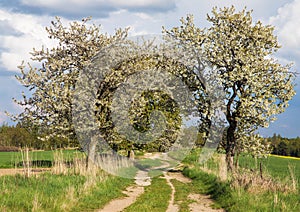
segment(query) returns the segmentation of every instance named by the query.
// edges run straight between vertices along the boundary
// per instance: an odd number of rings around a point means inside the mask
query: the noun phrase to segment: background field
[[[55,152],[59,151],[54,150],[52,151],[31,151],[29,152],[29,156],[32,161],[34,161],[34,166],[40,166],[38,167],[44,166],[49,167],[49,164],[51,167],[53,161]],[[20,152],[0,152],[0,168],[14,168],[21,164],[22,162],[22,153]],[[71,161],[74,157],[82,156],[85,154],[81,152],[76,150],[61,150],[63,154],[64,159],[67,161]]]
[[[295,175],[296,179],[298,179],[298,185],[300,182],[300,158],[283,157],[279,157],[274,155],[272,155],[266,158],[258,158],[256,163],[254,158],[250,156],[244,156],[240,157],[239,163],[240,167],[256,170],[258,169],[258,165],[260,161],[262,164],[263,169],[263,173],[268,174],[275,178],[279,178],[279,179],[283,180],[288,177],[290,177],[290,170],[291,172],[292,170]]]

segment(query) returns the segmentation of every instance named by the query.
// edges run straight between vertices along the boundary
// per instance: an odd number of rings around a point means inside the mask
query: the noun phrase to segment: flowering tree
[[[119,118],[112,119],[112,112],[120,112],[130,110],[129,120],[125,120],[120,124],[130,123],[138,133],[142,133],[146,140],[158,138],[154,144],[162,151],[168,149],[177,139],[181,122],[178,106],[170,96],[170,92],[166,92],[160,88],[156,90],[152,88],[145,91],[138,98],[132,100],[130,108],[122,108],[119,104],[115,104],[112,111],[111,106],[114,100],[122,101],[125,94],[119,93],[119,98],[114,98],[119,86],[123,85],[127,78],[142,70],[153,70],[156,76],[153,81],[160,80],[160,86],[168,79],[175,89],[179,89],[169,76],[162,74],[164,71],[181,78],[192,90],[196,90],[192,70],[176,60],[182,56],[178,55],[165,56],[172,54],[169,47],[153,45],[150,41],[139,44],[127,39],[127,30],[117,30],[113,36],[100,33],[99,26],[86,24],[89,19],[83,19],[81,23],[77,22],[71,23],[69,27],[64,27],[58,17],[50,28],[46,28],[50,39],[57,40],[57,46],[51,49],[33,50],[33,61],[41,62],[41,68],[32,67],[29,63],[28,69],[23,63],[19,68],[23,75],[17,77],[20,83],[31,91],[30,97],[23,95],[23,101],[14,100],[25,109],[21,114],[14,116],[14,119],[39,127],[46,131],[45,136],[39,139],[43,140],[57,137],[74,138],[77,131],[83,136],[79,138],[83,140],[84,149],[91,153],[95,151],[96,146],[100,139],[97,135],[97,131],[101,132],[105,140],[113,150],[133,148],[133,141],[119,133],[120,129],[116,128]],[[156,111],[163,111],[164,120],[160,120],[160,116],[156,116],[153,120],[157,123],[150,122],[150,114]],[[155,129],[164,129],[163,124],[167,129],[163,131],[158,130],[157,137],[150,135],[148,139],[147,134],[153,134],[155,130],[149,130],[151,125],[155,125]],[[145,148],[145,143],[138,143],[136,148]],[[149,79],[144,84],[148,87],[152,83]],[[80,111],[89,111],[92,117]],[[106,76],[100,81],[99,76]],[[93,125],[96,118],[97,126]],[[136,88],[133,82],[132,90]],[[158,80],[159,72],[162,77]],[[96,63],[101,63],[98,68]],[[129,131],[124,133],[129,136]],[[123,114],[119,114],[121,118]]]
[[[167,35],[172,36],[181,45],[186,42],[191,43],[190,47],[201,53],[211,65],[218,70],[218,78],[221,80],[223,89],[226,93],[226,97],[224,101],[226,108],[225,114],[228,125],[226,135],[226,142],[225,147],[227,164],[229,170],[233,170],[233,159],[240,144],[236,141],[246,134],[251,135],[260,127],[268,127],[269,123],[275,120],[277,114],[284,112],[287,107],[289,102],[295,93],[294,88],[294,74],[290,72],[290,65],[283,66],[275,60],[272,54],[280,48],[274,32],[274,27],[267,25],[263,25],[260,21],[253,23],[251,16],[251,11],[243,10],[237,13],[234,7],[219,9],[213,7],[212,16],[208,15],[207,20],[213,25],[207,29],[201,29],[195,26],[191,15],[181,20],[182,25],[166,31]]]
[[[53,137],[73,138],[75,133],[72,121],[72,100],[74,91],[74,87],[80,71],[83,71],[84,67],[88,65],[97,52],[106,47],[110,44],[124,39],[127,35],[127,29],[124,30],[118,29],[113,36],[109,36],[100,32],[99,26],[93,25],[89,26],[87,22],[89,18],[81,20],[83,22],[73,22],[66,28],[58,17],[56,21],[52,23],[52,27],[46,28],[50,39],[57,41],[57,46],[50,48],[43,48],[40,50],[33,49],[32,56],[32,60],[41,63],[41,67],[37,68],[28,64],[28,68],[23,64],[18,67],[23,75],[17,76],[17,80],[31,92],[29,97],[23,94],[23,101],[14,100],[25,109],[23,112],[13,117],[14,119],[25,123],[29,123],[33,126],[37,126],[47,132],[45,137],[39,139],[44,140]]]

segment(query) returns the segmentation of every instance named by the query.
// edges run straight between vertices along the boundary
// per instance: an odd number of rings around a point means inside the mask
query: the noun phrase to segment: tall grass
[[[190,167],[183,170],[183,174],[193,179],[193,183],[196,183],[201,189],[201,193],[209,194],[216,202],[220,207],[224,208],[228,211],[287,211],[296,212],[300,211],[300,203],[299,198],[300,194],[298,173],[296,171],[300,164],[298,159],[297,163],[293,163],[288,159],[282,158],[260,159],[268,162],[263,163],[263,169],[262,176],[259,170],[259,167],[255,165],[255,160],[252,158],[244,156],[241,160],[241,167],[233,174],[228,175],[227,180],[221,179],[220,169],[223,165],[222,164],[221,155],[216,154],[204,164],[199,164],[197,160],[201,150],[196,150],[183,161]],[[278,173],[276,173],[279,165],[282,170]]]
[[[98,209],[102,207],[112,199],[124,196],[122,192],[126,187],[133,183],[133,179],[128,179],[112,176],[108,174],[95,165],[87,167],[86,159],[82,154],[74,155],[69,158],[66,158],[63,151],[55,151],[53,154],[53,167],[51,172],[42,173],[38,175],[34,175],[20,174],[13,176],[4,176],[0,177],[0,211],[84,211]],[[22,156],[25,170],[31,169],[31,160],[29,152],[23,151]],[[125,170],[127,175],[133,177],[137,171],[132,166]]]

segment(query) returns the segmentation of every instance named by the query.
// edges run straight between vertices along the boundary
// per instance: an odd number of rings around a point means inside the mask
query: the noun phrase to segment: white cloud
[[[277,15],[270,18],[270,24],[277,26],[276,27],[278,36],[280,41],[285,47],[294,49],[295,50],[299,53],[300,45],[300,12],[299,14],[300,6],[300,0],[295,0],[294,2],[287,4],[282,7],[278,9],[278,13]]]
[[[50,23],[50,17],[37,16],[15,13],[11,13],[4,10],[0,10],[0,21],[5,22],[7,26],[12,30],[20,33],[18,34],[14,34],[0,33],[0,47],[2,50],[0,56],[0,65],[6,69],[12,71],[16,71],[18,65],[20,65],[22,61],[29,62],[30,60],[30,53],[35,46],[39,50],[42,46],[48,47],[46,46],[53,47],[54,42],[49,40],[46,32],[44,27],[46,22]]]
[[[295,0],[292,2],[284,5],[278,9],[277,14],[269,18],[268,23],[275,26],[275,32],[278,37],[279,42],[282,47],[275,56],[280,59],[282,61],[289,61],[294,63],[294,66],[292,67],[292,71],[298,70],[299,73],[300,67],[300,12],[299,14],[300,6],[300,0]],[[295,82],[299,83],[300,79],[298,76]]]

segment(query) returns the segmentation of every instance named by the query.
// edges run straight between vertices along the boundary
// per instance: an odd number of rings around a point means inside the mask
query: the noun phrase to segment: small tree
[[[264,25],[259,21],[255,23],[252,22],[251,11],[242,10],[241,12],[236,12],[233,6],[229,8],[226,7],[218,11],[217,8],[213,8],[212,15],[207,17],[208,21],[212,23],[211,27],[207,29],[200,29],[194,25],[192,16],[188,16],[185,21],[182,18],[182,25],[165,32],[169,35],[176,39],[181,46],[184,42],[193,43],[189,46],[202,53],[208,62],[218,70],[218,76],[222,83],[223,88],[226,93],[225,105],[227,109],[225,113],[228,124],[225,147],[227,164],[229,170],[233,170],[233,159],[240,145],[237,141],[240,135],[246,134],[251,135],[260,127],[268,127],[269,123],[275,120],[277,114],[284,112],[288,105],[288,103],[295,93],[293,80],[295,75],[290,72],[290,65],[283,66],[274,59],[273,54],[280,48],[276,36],[274,36],[274,27],[268,25]]]

